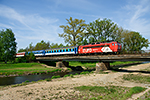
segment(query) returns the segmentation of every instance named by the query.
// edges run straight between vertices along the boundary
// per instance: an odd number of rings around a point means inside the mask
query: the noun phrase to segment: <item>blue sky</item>
[[[71,17],[79,19],[83,19],[85,20],[87,24],[99,18],[101,19],[105,18],[109,18],[110,19],[117,24],[125,29],[131,30],[133,31],[140,32],[140,34],[150,41],[150,0],[0,0],[0,30],[8,28],[11,28],[15,34],[18,49],[27,47],[32,41],[33,45],[37,44],[35,43],[42,41],[40,40],[48,41],[51,43],[64,43],[64,40],[58,36],[58,33],[63,33],[63,30],[58,26],[63,25],[67,25],[67,23],[66,19],[68,19]]]

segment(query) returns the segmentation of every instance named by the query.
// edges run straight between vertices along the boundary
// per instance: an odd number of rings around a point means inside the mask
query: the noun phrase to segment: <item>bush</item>
[[[89,72],[88,71],[84,71],[79,74],[89,74]]]
[[[34,55],[34,53],[28,53],[30,54],[26,55],[26,60],[29,62],[35,61],[36,59]]]
[[[73,78],[74,77],[71,73],[70,76],[71,77]]]
[[[52,78],[50,79],[60,78],[60,75],[56,75],[58,76],[52,76]]]
[[[134,94],[136,93],[143,92],[141,91],[145,90],[145,88],[136,86],[136,87],[131,88],[130,91],[130,92]]]
[[[70,75],[68,74],[67,74],[62,77],[68,77]]]
[[[46,78],[48,79],[44,79],[47,81],[51,81],[51,78]]]
[[[29,81],[30,80],[26,80],[25,83],[28,83]]]
[[[132,87],[128,93],[125,95],[128,97],[130,97],[134,94],[139,93],[145,90],[146,88],[135,86],[136,87]]]
[[[19,57],[15,59],[15,62],[19,63],[26,62],[26,57]]]

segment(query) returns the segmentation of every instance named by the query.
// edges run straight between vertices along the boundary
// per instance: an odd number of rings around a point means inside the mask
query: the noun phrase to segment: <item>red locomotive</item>
[[[54,55],[52,56],[57,55],[68,55],[75,54],[73,55],[84,54],[91,54],[98,53],[102,54],[109,53],[116,54],[121,52],[122,46],[121,48],[121,43],[120,43],[116,41],[113,41],[109,42],[100,42],[100,43],[98,42],[86,45],[76,46],[61,48],[57,48],[45,50],[32,51],[32,54],[33,52],[35,56],[39,56],[40,55],[45,56]],[[18,53],[17,52],[16,57],[22,57],[26,55],[27,54],[31,53],[31,51],[30,51],[26,53],[24,52]]]
[[[99,43],[99,42],[86,45],[79,46],[78,50],[78,54],[82,54],[97,53],[120,53],[121,51],[121,43],[120,43],[116,41],[111,41],[113,42],[103,42]]]

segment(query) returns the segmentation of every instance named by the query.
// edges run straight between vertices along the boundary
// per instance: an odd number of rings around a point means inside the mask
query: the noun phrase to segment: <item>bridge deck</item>
[[[70,55],[64,56],[51,56],[53,57],[46,56],[36,57],[37,60],[42,61],[62,61],[60,60],[65,61],[100,61],[104,62],[117,61],[150,61],[150,54],[121,54],[119,55],[90,55],[78,56],[80,55],[76,56],[71,55],[69,56]]]

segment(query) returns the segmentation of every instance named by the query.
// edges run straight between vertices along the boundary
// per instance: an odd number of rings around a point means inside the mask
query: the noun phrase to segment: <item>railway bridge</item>
[[[105,70],[110,69],[110,62],[119,61],[150,61],[150,54],[121,54],[119,55],[83,55],[81,56],[77,55],[75,56],[71,55],[57,56],[59,55],[55,56],[44,56],[36,57],[36,60],[41,61],[59,61],[56,63],[56,67],[69,66],[69,63],[66,63],[66,61],[83,61],[98,62],[100,63],[96,63],[96,68],[99,68],[101,70]]]

